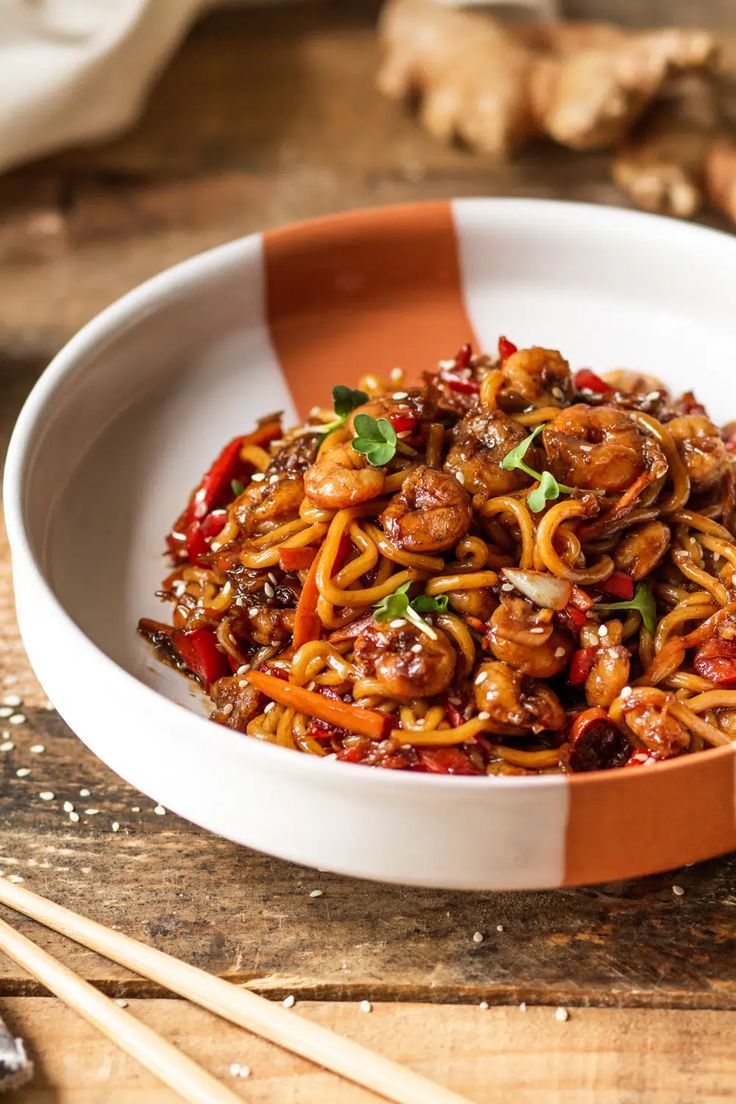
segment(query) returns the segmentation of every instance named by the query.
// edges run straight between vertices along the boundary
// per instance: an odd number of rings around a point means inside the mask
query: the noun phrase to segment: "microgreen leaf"
[[[546,502],[556,500],[562,493],[573,494],[574,488],[558,482],[551,472],[547,470],[539,472],[527,465],[524,458],[535,439],[543,430],[545,424],[540,424],[522,441],[505,455],[501,462],[502,468],[507,471],[520,470],[539,482],[538,487],[529,492],[527,496],[527,502],[531,510],[536,513],[543,510]]]
[[[366,414],[357,414],[354,420],[355,436],[351,444],[354,450],[366,456],[369,463],[374,466],[386,466],[394,456],[397,448],[397,434],[390,422],[384,418],[376,419]]]
[[[420,595],[411,601],[412,608],[418,612],[445,612],[448,607],[448,596],[445,594],[437,596]]]
[[[237,479],[231,479],[231,488],[233,495],[238,497],[244,493],[245,487],[241,481]]]
[[[601,610],[625,610],[632,609],[638,611],[648,632],[653,635],[656,628],[656,601],[648,585],[644,582],[638,582],[633,598],[628,600],[612,603],[596,603],[595,608]]]
[[[339,418],[346,419],[354,410],[368,401],[369,396],[363,391],[349,388],[343,385],[338,385],[333,388],[332,394],[333,400],[333,406],[335,413]]]
[[[512,471],[518,469],[523,469],[522,464],[528,450],[537,436],[542,432],[545,424],[541,423],[526,438],[508,452],[503,458],[501,462],[502,468],[507,471]]]
[[[398,589],[374,605],[374,619],[380,622],[391,621],[395,619],[409,620],[418,629],[432,639],[437,640],[437,635],[428,623],[420,616],[420,612],[442,612],[447,609],[448,601],[447,595],[441,595],[436,597],[428,595],[420,595],[409,601],[408,592],[411,583],[407,582],[398,587]]]
[[[539,485],[527,494],[527,502],[530,509],[535,513],[541,512],[544,508],[546,502],[556,500],[559,496],[562,488],[550,471],[545,470],[540,473]]]

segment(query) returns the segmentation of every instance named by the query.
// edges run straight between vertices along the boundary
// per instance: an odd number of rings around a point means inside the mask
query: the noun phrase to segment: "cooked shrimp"
[[[375,679],[388,697],[399,699],[426,698],[441,694],[449,687],[455,671],[456,653],[449,639],[441,630],[435,629],[436,639],[432,639],[407,621],[400,626],[393,623],[379,623],[372,621],[355,639],[353,660],[364,677]]]
[[[591,407],[585,404],[576,404],[562,411],[545,428],[542,435],[551,471],[559,481],[582,489],[601,490],[607,493],[622,492],[636,484],[641,489],[667,472],[667,461],[661,447],[637,427],[625,413],[611,406]]]
[[[354,420],[357,414],[366,414],[376,419],[385,418],[393,423],[398,433],[416,428],[421,422],[430,420],[436,409],[436,403],[428,389],[413,388],[398,393],[403,397],[397,398],[390,394],[377,397],[357,408],[350,414],[347,423],[348,428],[354,433]]]
[[[545,685],[502,662],[489,661],[482,664],[474,681],[474,695],[477,709],[490,715],[489,725],[493,733],[500,735],[516,735],[530,732],[537,733],[547,730],[559,730],[564,725],[565,715],[562,705],[554,692]]]
[[[622,703],[622,714],[628,727],[646,748],[662,758],[671,757],[686,749],[690,743],[690,734],[681,722],[670,714],[670,709],[676,702],[674,695],[651,687],[636,687]]]
[[[492,591],[485,587],[480,588],[452,591],[448,592],[449,604],[451,608],[464,615],[476,618],[484,622],[488,621],[497,605],[497,601]]]
[[[573,641],[569,632],[556,626],[553,619],[553,610],[539,609],[524,599],[503,594],[499,605],[491,617],[488,635],[491,650],[497,659],[507,663],[524,673],[539,678],[548,678],[557,675],[566,667],[573,650]]]
[[[586,697],[589,705],[608,708],[628,682],[630,671],[630,656],[626,647],[619,645],[600,647],[585,683]]]
[[[394,496],[380,517],[385,532],[395,546],[407,552],[429,553],[449,550],[457,544],[468,531],[472,520],[472,506],[470,497],[453,475],[424,466],[419,466],[410,473],[404,481],[401,491]]]
[[[697,492],[709,489],[716,485],[729,470],[729,460],[727,451],[716,427],[707,417],[700,415],[684,415],[667,422],[667,428],[677,444],[678,451],[687,468],[693,490]]]
[[[660,521],[652,520],[633,528],[622,537],[615,550],[614,559],[616,568],[627,573],[637,582],[650,574],[661,560],[669,547],[671,536],[669,527]]]
[[[320,508],[336,510],[364,503],[380,495],[385,485],[385,473],[383,468],[371,466],[363,455],[354,450],[349,442],[325,451],[307,471],[304,478],[305,494]]]
[[[451,472],[471,494],[483,494],[490,497],[509,493],[530,485],[532,479],[520,470],[506,471],[500,465],[506,454],[526,438],[529,430],[508,418],[488,413],[469,414],[457,424],[453,432],[453,443],[444,462],[445,470]],[[528,451],[525,458],[528,465],[534,468],[538,453],[533,446]]]
[[[273,527],[298,516],[304,492],[304,485],[301,475],[294,473],[288,473],[278,477],[277,482],[252,483],[240,498],[234,510],[234,515],[246,534],[251,535],[257,532],[264,532]]]
[[[569,400],[572,394],[572,382],[569,365],[558,351],[535,346],[515,352],[505,360],[502,367],[503,383],[501,394],[515,409],[521,407],[559,405]]]

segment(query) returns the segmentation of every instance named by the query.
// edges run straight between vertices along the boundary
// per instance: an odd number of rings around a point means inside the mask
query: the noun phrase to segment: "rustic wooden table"
[[[53,898],[274,1000],[295,994],[296,1013],[329,1025],[486,1104],[504,1101],[716,1101],[736,1095],[736,903],[734,858],[630,883],[556,892],[463,894],[376,886],[300,868],[235,847],[165,813],[120,780],[85,750],[49,705],[30,671],[13,620],[8,548],[0,535],[0,695],[20,694],[27,723],[13,727],[1,720],[0,869]],[[224,12],[199,25],[158,85],[139,127],[114,143],[53,158],[0,180],[0,434],[3,446],[20,404],[44,364],[73,330],[119,294],[167,264],[247,231],[355,205],[462,194],[536,195],[618,203],[603,156],[572,156],[543,145],[503,166],[432,143],[401,111],[373,95],[375,47],[365,10],[345,3],[292,12]],[[369,1101],[373,1096],[162,993],[157,987],[9,913],[19,927],[221,1076],[249,1101],[298,1104]],[[17,1094],[18,1104],[167,1104],[176,1098],[3,958],[0,962],[0,1012],[29,1043],[39,1068],[33,1086]],[[233,1061],[252,1068],[247,1081],[228,1072]],[[557,1005],[570,1010],[566,1023],[554,1018]],[[374,1003],[370,1015],[359,1010],[363,998]]]

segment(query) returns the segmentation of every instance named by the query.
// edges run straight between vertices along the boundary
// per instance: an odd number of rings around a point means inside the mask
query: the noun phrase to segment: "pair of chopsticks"
[[[0,877],[0,902],[245,1029],[400,1104],[468,1104],[466,1099],[358,1044],[301,1017],[268,1000],[89,919]],[[168,1042],[5,922],[0,919],[0,949],[68,1005],[192,1104],[242,1104],[242,1099]]]

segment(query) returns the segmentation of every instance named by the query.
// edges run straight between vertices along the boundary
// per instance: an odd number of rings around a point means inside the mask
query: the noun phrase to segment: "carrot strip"
[[[305,547],[292,547],[284,546],[278,550],[280,566],[284,571],[296,571],[310,568],[317,554],[317,549],[309,546]]]
[[[250,671],[244,676],[253,686],[274,701],[340,728],[378,740],[386,738],[393,723],[390,717],[373,710],[363,709],[339,700],[335,700],[260,671]]]
[[[316,556],[311,565],[303,586],[296,610],[293,634],[293,646],[295,651],[304,644],[320,638],[322,629],[322,625],[317,612],[317,606],[319,595],[316,579],[320,556]]]

